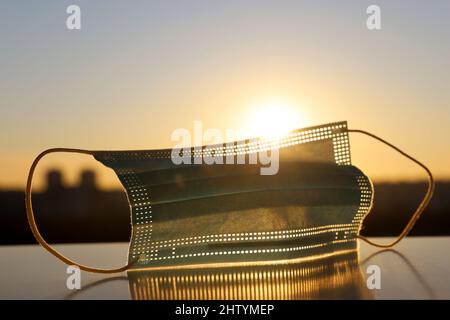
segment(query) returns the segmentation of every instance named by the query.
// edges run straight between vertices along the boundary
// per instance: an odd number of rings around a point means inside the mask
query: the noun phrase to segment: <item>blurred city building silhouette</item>
[[[47,182],[43,192],[33,193],[33,205],[36,215],[36,220],[43,236],[51,242],[80,242],[127,241],[130,234],[130,217],[128,201],[125,192],[121,190],[102,190],[97,187],[95,171],[86,170],[81,172],[79,182],[75,187],[70,187],[65,184],[62,173],[57,170],[51,170],[47,172]],[[16,191],[0,191],[0,200],[3,204],[2,207],[3,223],[1,227],[1,234],[0,243],[33,243],[34,239],[28,226],[24,204],[24,192]]]
[[[95,171],[85,170],[80,173],[79,183],[74,187],[70,187],[65,184],[63,174],[57,170],[49,170],[47,174],[47,181],[44,191],[33,193],[33,204],[42,235],[50,242],[64,243],[77,242],[105,242],[128,241],[131,232],[129,207],[126,194],[123,190],[103,190],[98,188]],[[399,234],[423,196],[426,186],[423,182],[402,182],[400,183],[375,183],[375,203],[372,213],[366,218],[362,234],[369,236],[393,236]],[[2,223],[0,227],[0,244],[35,243],[28,225],[25,211],[23,191],[0,191]],[[442,181],[437,183],[435,194],[429,206],[414,228],[411,235],[450,235],[450,182]]]

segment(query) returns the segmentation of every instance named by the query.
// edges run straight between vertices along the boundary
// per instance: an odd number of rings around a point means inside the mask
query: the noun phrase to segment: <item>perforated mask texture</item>
[[[256,153],[277,149],[279,153],[279,169],[276,175],[260,175],[261,164],[198,164],[174,164],[171,159],[172,149],[138,151],[99,151],[94,154],[96,159],[114,170],[125,188],[131,209],[132,233],[129,251],[129,261],[138,260],[132,267],[136,270],[153,267],[197,265],[252,264],[294,259],[309,259],[315,256],[332,254],[357,249],[356,238],[364,217],[371,208],[373,192],[372,183],[361,171],[351,164],[349,140],[346,121],[295,130],[282,138],[274,140],[254,139],[225,144],[192,148],[188,150],[175,150],[182,156],[193,158],[208,156],[232,156],[245,155],[246,159]]]

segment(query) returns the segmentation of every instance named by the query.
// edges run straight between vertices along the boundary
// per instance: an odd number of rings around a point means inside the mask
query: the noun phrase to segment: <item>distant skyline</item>
[[[69,147],[91,149],[148,149],[172,147],[171,132],[178,128],[192,129],[194,120],[201,120],[206,128],[230,129],[255,133],[268,126],[264,121],[278,119],[278,126],[301,127],[346,120],[351,128],[368,130],[386,139],[425,163],[439,179],[450,179],[448,139],[450,135],[450,1],[300,1],[230,0],[198,1],[188,0],[166,1],[45,1],[1,1],[0,6],[0,149],[0,188],[23,188],[31,162],[38,153],[50,147]],[[352,162],[374,180],[414,180],[423,178],[420,168],[372,140],[351,133]],[[113,186],[114,174],[91,158],[79,155],[52,155],[39,166],[35,184],[42,187],[47,169],[55,167],[63,170],[69,183],[75,184],[80,168],[98,169],[101,186]],[[74,3],[80,6],[82,14],[82,30],[69,32],[65,25],[67,7]],[[370,31],[366,28],[366,8],[372,3],[381,7],[382,30]],[[272,117],[273,112],[260,115],[269,101],[281,101],[285,118]]]

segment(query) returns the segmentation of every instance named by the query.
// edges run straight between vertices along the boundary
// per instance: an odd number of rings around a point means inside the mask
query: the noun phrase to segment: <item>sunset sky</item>
[[[205,128],[233,129],[250,133],[267,131],[271,127],[302,127],[344,120],[349,121],[349,127],[368,130],[397,145],[429,166],[439,179],[450,179],[450,152],[448,140],[450,131],[450,1],[267,1],[261,0],[153,1],[1,1],[0,6],[0,149],[0,188],[23,188],[30,163],[40,151],[52,147],[67,147],[93,149],[147,149],[172,147],[171,134],[177,128],[192,129],[194,120],[201,120]],[[373,140],[351,134],[353,163],[375,180],[414,180],[425,177],[418,167]],[[46,168],[57,167],[67,171],[68,182],[74,182],[79,168],[101,168],[101,164],[86,156],[55,156],[44,161],[37,173],[37,186],[41,185]],[[74,2],[81,7],[82,30],[70,31],[66,28],[66,7]],[[382,30],[370,31],[366,28],[366,7],[374,3],[381,7]],[[110,186],[112,179],[103,168],[102,186]]]

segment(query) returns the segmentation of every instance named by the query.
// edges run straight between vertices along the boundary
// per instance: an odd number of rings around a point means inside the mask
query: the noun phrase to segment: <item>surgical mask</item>
[[[49,149],[41,153],[32,164],[28,178],[26,192],[26,205],[29,224],[37,241],[51,253],[67,264],[79,266],[82,270],[101,273],[112,273],[128,270],[132,271],[173,269],[271,265],[275,263],[293,263],[356,251],[358,238],[380,247],[391,247],[407,235],[429,202],[434,190],[434,182],[431,172],[421,163],[386,141],[365,131],[348,129],[345,121],[292,131],[281,139],[256,139],[224,144],[179,150],[94,151],[62,148]],[[70,152],[88,154],[106,166],[114,170],[126,191],[131,210],[132,229],[127,265],[116,269],[102,269],[81,265],[60,254],[43,239],[35,222],[31,198],[32,177],[37,164],[42,157],[53,152]],[[404,230],[394,242],[386,245],[377,244],[359,235],[364,218],[371,210],[373,199],[373,187],[369,178],[360,170],[351,164],[349,132],[356,132],[371,136],[396,150],[425,169],[429,177],[429,187],[424,198]],[[230,164],[195,161],[197,157],[250,157],[263,152],[277,153],[278,164],[276,174],[262,175],[260,165],[246,161]],[[194,160],[184,164],[174,163],[173,154]]]

